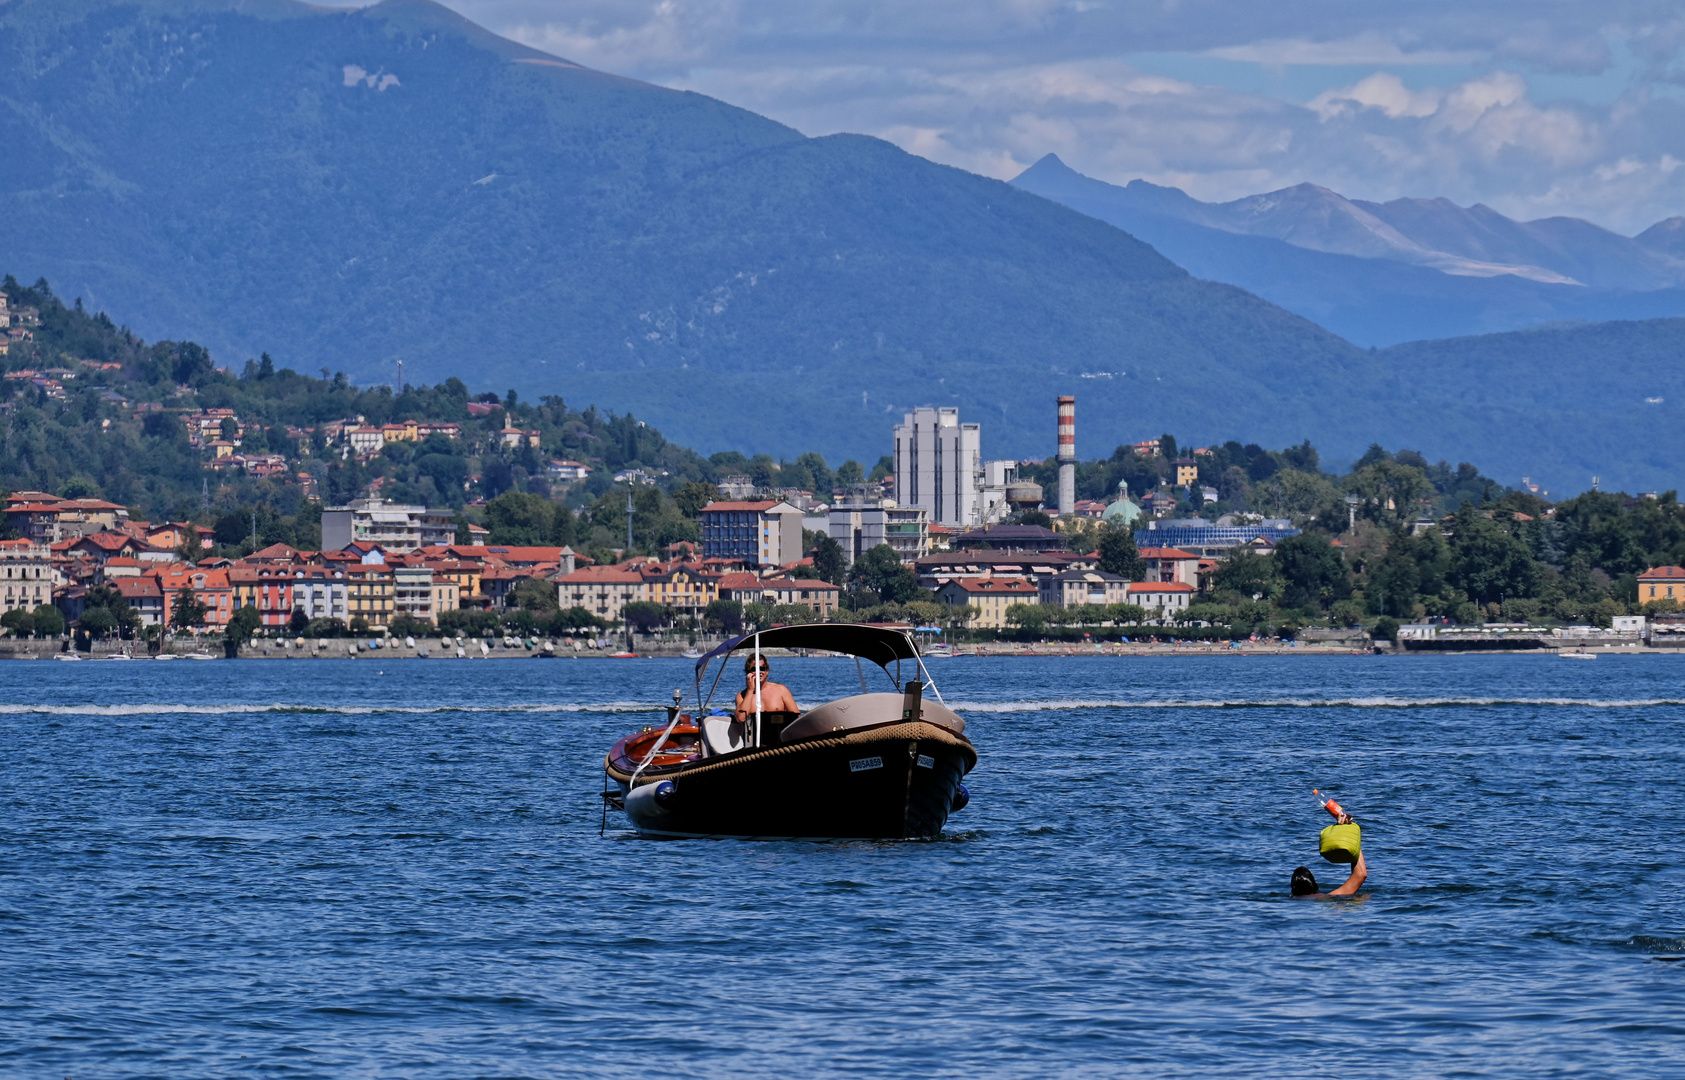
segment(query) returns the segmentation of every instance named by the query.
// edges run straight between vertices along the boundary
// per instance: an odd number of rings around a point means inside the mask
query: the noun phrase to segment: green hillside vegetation
[[[376,481],[385,498],[460,508],[462,522],[484,522],[495,544],[568,544],[603,561],[625,549],[627,485],[613,483],[614,472],[638,468],[653,482],[633,485],[633,553],[654,553],[697,536],[696,515],[724,475],[747,474],[759,485],[824,492],[885,474],[887,459],[866,468],[851,459],[834,468],[815,450],[782,461],[726,450],[705,459],[629,415],[577,409],[554,397],[528,402],[513,392],[475,395],[456,377],[429,387],[356,387],[343,373],[301,374],[259,356],[227,371],[198,343],[144,340],[104,315],[60,302],[45,281],[25,288],[8,276],[2,286],[10,307],[39,313],[32,339],[13,344],[3,370],[57,372],[56,388],[17,378],[0,381],[0,487],[109,498],[153,519],[192,519],[213,527],[222,554],[243,555],[256,543],[319,544],[318,505],[304,498],[300,477],[309,475],[330,504],[361,495]],[[1307,531],[1267,558],[1240,555],[1223,565],[1191,617],[1243,633],[1330,622],[1380,626],[1434,615],[1462,621],[1606,620],[1637,607],[1635,575],[1650,566],[1685,562],[1685,513],[1671,492],[1642,498],[1593,491],[1557,504],[1504,486],[1469,464],[1430,463],[1420,452],[1372,447],[1344,475],[1326,471],[1309,441],[1278,450],[1229,440],[1197,456],[1199,484],[1179,492],[1181,514],[1286,516]],[[849,616],[936,617],[911,573],[877,551],[846,574],[832,542],[814,535],[815,573],[846,587]],[[244,429],[241,451],[283,454],[291,466],[285,475],[263,479],[207,469],[208,453],[190,446],[182,417],[203,408],[232,408]],[[1127,446],[1078,466],[1078,496],[1110,501],[1123,481],[1132,495],[1169,490],[1175,459],[1190,448],[1166,433],[1161,456],[1142,457]],[[391,444],[361,464],[322,443],[321,425],[361,414],[372,425],[410,419],[459,424],[463,437]],[[1140,569],[1128,533],[1080,524],[1068,533],[1073,549],[1101,551],[1106,567],[1138,578]],[[553,486],[543,465],[554,456],[589,462],[597,469],[587,482]],[[1015,617],[1028,628],[1099,614],[1024,610]],[[540,446],[503,447],[504,424],[539,433]],[[1050,489],[1057,483],[1052,460],[1021,471]],[[1217,489],[1217,503],[1192,502],[1202,484]],[[319,430],[301,439],[287,428]]]
[[[1678,610],[1672,600],[1641,605],[1635,576],[1651,566],[1685,564],[1685,511],[1672,491],[1641,497],[1593,491],[1553,504],[1527,492],[1507,489],[1468,465],[1429,464],[1419,452],[1372,447],[1349,473],[1338,477],[1318,470],[1315,449],[1306,444],[1276,452],[1230,444],[1214,449],[1209,468],[1225,485],[1222,502],[1205,508],[1208,517],[1232,508],[1288,517],[1305,532],[1282,541],[1268,558],[1241,551],[1220,562],[1207,591],[1186,613],[1185,623],[1211,623],[1225,634],[1276,633],[1291,636],[1308,625],[1367,626],[1381,636],[1393,636],[1399,623],[1439,618],[1458,623],[1610,623],[1612,616]],[[1109,460],[1084,463],[1079,469],[1079,490],[1089,498],[1121,475],[1132,477],[1131,488],[1158,483],[1169,469],[1163,458],[1141,458],[1124,446]],[[1095,524],[1073,539],[1073,548],[1100,550],[1103,568],[1140,580],[1134,540]],[[1102,620],[1102,611],[1062,612],[1029,604],[1008,614],[1011,622],[1035,633],[1050,625],[1084,625]]]
[[[62,401],[27,379],[0,382],[0,488],[110,499],[151,520],[195,520],[214,527],[225,554],[249,551],[255,515],[259,545],[282,542],[310,548],[320,543],[318,507],[305,499],[300,476],[311,476],[329,506],[360,496],[376,481],[384,499],[463,509],[461,520],[486,523],[495,543],[572,545],[606,559],[625,544],[625,485],[614,485],[615,472],[640,468],[655,482],[635,491],[634,553],[657,553],[664,545],[696,538],[694,516],[722,475],[743,472],[765,485],[823,491],[861,478],[862,466],[846,461],[834,472],[816,452],[785,462],[728,452],[707,460],[630,415],[572,408],[556,397],[527,402],[513,392],[475,395],[454,376],[435,386],[357,387],[342,373],[300,374],[264,356],[241,363],[239,373],[216,366],[208,350],[193,342],[147,342],[105,315],[62,303],[45,280],[25,288],[9,275],[0,286],[13,310],[34,309],[40,317],[31,340],[14,343],[0,366],[7,373],[58,371]],[[282,453],[292,468],[283,476],[259,479],[237,472],[210,472],[207,452],[190,447],[183,416],[207,408],[232,408],[244,430],[240,453]],[[372,426],[411,419],[460,424],[461,440],[435,435],[420,443],[391,443],[368,463],[342,458],[340,448],[323,445],[322,425],[360,415]],[[577,459],[596,468],[585,482],[553,486],[544,466],[551,459]],[[505,448],[498,437],[505,424],[540,434],[540,445]],[[483,417],[470,414],[469,401],[498,405]],[[317,429],[313,436],[291,438],[287,429]]]

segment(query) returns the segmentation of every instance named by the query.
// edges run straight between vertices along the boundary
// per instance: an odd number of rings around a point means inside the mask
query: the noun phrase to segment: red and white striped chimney
[[[1057,400],[1057,460],[1059,464],[1059,482],[1058,511],[1061,516],[1068,516],[1074,513],[1075,466],[1076,462],[1075,435],[1075,396],[1059,396]]]

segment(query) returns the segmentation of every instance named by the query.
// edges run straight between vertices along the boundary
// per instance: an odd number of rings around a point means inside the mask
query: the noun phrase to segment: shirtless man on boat
[[[762,713],[778,712],[796,714],[801,712],[789,690],[784,685],[768,681],[769,665],[765,656],[759,658],[759,669],[757,674],[756,658],[752,656],[745,661],[745,688],[736,695],[734,717],[738,722],[753,721],[757,711],[756,688],[758,681],[760,698],[759,709]]]

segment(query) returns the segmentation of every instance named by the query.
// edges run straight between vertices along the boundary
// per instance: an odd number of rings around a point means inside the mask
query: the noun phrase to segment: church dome
[[[1140,508],[1125,496],[1110,504],[1102,515],[1104,521],[1115,524],[1131,525],[1139,519],[1142,512]]]

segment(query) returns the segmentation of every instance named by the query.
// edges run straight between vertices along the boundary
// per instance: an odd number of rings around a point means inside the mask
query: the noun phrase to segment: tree
[[[431,623],[424,619],[405,613],[401,613],[394,616],[388,624],[388,632],[395,637],[412,637],[423,636],[434,629]]]
[[[743,604],[739,601],[718,599],[709,603],[703,614],[704,625],[710,629],[730,634],[740,633],[743,623]]]
[[[287,631],[297,637],[303,635],[310,621],[302,608],[295,608],[288,620]]]
[[[1007,607],[1003,618],[1008,625],[1019,627],[1034,634],[1040,634],[1050,622],[1057,622],[1063,615],[1062,610],[1049,605],[1035,604],[1015,604]]]
[[[1105,620],[1115,625],[1132,624],[1137,624],[1148,618],[1148,612],[1144,607],[1130,603],[1116,603],[1105,606]]]
[[[1108,573],[1120,575],[1133,582],[1142,580],[1145,575],[1145,563],[1137,550],[1132,531],[1127,525],[1108,523],[1101,530],[1098,547],[1100,569]]]
[[[102,639],[117,630],[118,623],[108,608],[98,606],[85,609],[78,622],[79,628],[93,638]]]
[[[32,636],[35,631],[33,615],[29,611],[22,609],[12,609],[0,615],[0,627],[11,632],[15,637],[24,638]]]
[[[62,635],[66,628],[66,622],[61,612],[53,605],[45,604],[35,608],[32,614],[34,631],[38,636],[50,638]]]
[[[555,612],[547,621],[547,632],[554,634],[564,634],[605,628],[607,624],[587,609],[577,606]]]
[[[1052,528],[1052,518],[1044,511],[1036,509],[1023,512],[1019,517],[1019,524],[1037,526],[1048,528]]]
[[[199,600],[190,586],[183,585],[173,597],[169,624],[173,630],[184,631],[190,630],[203,624],[208,613],[208,607]]]
[[[1280,585],[1272,557],[1262,556],[1243,548],[1236,548],[1222,560],[1213,576],[1213,584],[1216,591],[1232,593],[1245,598],[1274,596]]]
[[[1537,593],[1541,570],[1526,545],[1496,522],[1485,518],[1466,501],[1454,516],[1451,581],[1476,605],[1500,603],[1506,599],[1531,597]]]
[[[513,606],[534,612],[547,614],[558,609],[557,587],[550,582],[541,580],[527,580],[517,584],[511,592],[509,601]]]
[[[880,544],[864,552],[855,562],[850,577],[877,593],[880,601],[903,602],[915,598],[920,592],[916,575],[911,568],[903,565],[898,555],[889,544]]]
[[[695,520],[704,506],[719,499],[719,489],[711,484],[693,481],[681,485],[673,491],[672,498],[681,513],[686,517]]]
[[[670,621],[671,615],[668,609],[659,604],[646,601],[635,601],[625,605],[622,610],[622,619],[626,625],[642,633],[647,634]]]
[[[1401,618],[1414,618],[1414,606],[1425,597],[1432,597],[1444,591],[1451,564],[1450,552],[1442,533],[1435,527],[1415,536],[1395,534],[1389,542],[1385,554],[1368,565],[1365,574],[1366,603],[1372,613]]]
[[[122,635],[130,635],[139,624],[139,618],[119,589],[113,584],[107,583],[91,587],[87,592],[82,623],[87,628],[87,614],[94,609],[105,609],[111,617],[113,627]]]
[[[526,546],[564,543],[571,539],[571,515],[556,503],[537,495],[510,490],[490,500],[485,506],[486,522],[490,532],[489,541],[494,544]],[[567,525],[562,525],[558,519],[558,509],[567,517]],[[566,540],[560,538],[564,530],[570,533]]]
[[[841,586],[848,571],[846,556],[839,542],[829,535],[820,534],[814,541],[811,551],[814,569],[822,580]]]
[[[1303,533],[1282,539],[1272,556],[1277,570],[1285,585],[1281,602],[1285,607],[1324,609],[1334,602],[1346,598],[1351,592],[1350,572],[1340,552],[1323,535]]]
[[[249,604],[238,608],[233,612],[225,630],[226,639],[242,646],[247,644],[255,632],[262,624],[261,616],[255,606]]]

